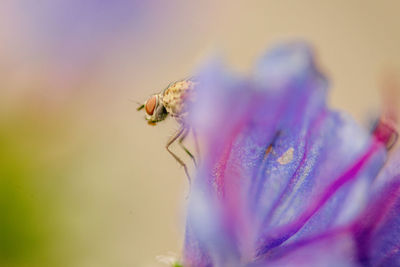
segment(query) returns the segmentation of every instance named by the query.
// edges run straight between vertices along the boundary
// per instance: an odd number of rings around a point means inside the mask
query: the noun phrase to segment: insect
[[[191,129],[186,123],[186,119],[188,114],[190,104],[193,103],[195,96],[195,90],[197,83],[193,78],[172,82],[169,86],[159,93],[150,96],[144,104],[140,105],[137,109],[138,111],[144,109],[146,113],[145,117],[149,125],[156,125],[157,123],[166,119],[168,115],[176,119],[180,126],[180,127],[167,142],[166,147],[167,150],[184,169],[190,183],[192,182],[186,165],[183,160],[178,157],[170,148],[170,147],[177,139],[179,144],[182,148],[189,156],[193,161],[196,167],[196,160],[192,153],[184,146],[183,142],[188,135]],[[198,151],[198,146],[196,141],[196,147]],[[193,133],[195,137],[195,134],[192,128]]]

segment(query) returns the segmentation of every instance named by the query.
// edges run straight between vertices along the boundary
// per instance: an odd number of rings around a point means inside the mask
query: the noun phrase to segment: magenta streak
[[[372,235],[385,221],[386,216],[388,215],[393,207],[396,203],[400,194],[400,182],[399,180],[400,176],[397,176],[394,178],[395,182],[388,183],[385,190],[382,190],[378,200],[374,201],[374,204],[367,210],[364,213],[356,223],[352,227],[355,237],[357,241],[359,255],[363,256],[369,254],[371,242]],[[391,256],[392,251],[385,255],[385,257],[380,261],[384,261]]]
[[[298,232],[313,215],[320,209],[339,188],[349,181],[355,178],[358,173],[375,152],[379,150],[382,146],[375,140],[374,140],[365,154],[349,169],[345,172],[329,186],[327,188],[321,195],[320,199],[315,202],[316,203],[303,213],[296,222],[279,228],[273,231],[273,232],[277,233],[271,237],[267,239],[267,243],[268,241],[272,241],[275,246],[281,244],[293,235]]]
[[[243,128],[246,124],[248,120],[248,118],[252,115],[251,110],[252,109],[247,108],[245,113],[241,119],[234,128],[231,133],[230,136],[229,140],[226,141],[226,146],[221,157],[221,158],[215,165],[219,166],[216,176],[215,180],[217,187],[218,192],[222,193],[223,196],[224,194],[225,172],[227,167],[227,163],[231,153],[233,144],[236,139],[241,132]],[[253,100],[250,100],[249,103],[253,103]]]
[[[325,240],[339,235],[343,235],[350,234],[351,232],[351,228],[347,226],[348,227],[340,227],[333,230],[302,239],[282,247],[280,247],[268,254],[268,259],[277,259],[283,256],[287,255],[292,252],[302,248],[302,247],[307,246],[313,243]]]
[[[236,139],[244,125],[246,120],[243,119],[233,130],[230,138],[227,142],[227,144],[220,160],[216,165],[218,165],[219,166],[218,171],[216,175],[216,181],[218,192],[221,192],[223,196],[224,194],[225,196],[225,186],[224,188],[225,180],[225,172],[227,167],[227,163],[231,153],[234,140]]]
[[[382,195],[379,200],[375,204],[374,206],[365,212],[364,216],[364,220],[360,221],[361,225],[365,225],[369,224],[375,227],[369,229],[371,230],[378,228],[383,221],[385,217],[396,202],[400,194],[400,181],[390,183],[390,187],[383,191]],[[372,213],[375,216],[367,216]],[[370,212],[372,208],[373,212]],[[355,225],[355,227],[359,226],[359,225]],[[398,176],[396,180],[400,177]]]

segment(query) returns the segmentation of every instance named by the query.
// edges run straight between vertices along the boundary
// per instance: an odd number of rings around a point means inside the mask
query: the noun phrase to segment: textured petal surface
[[[358,245],[349,226],[355,224],[370,202],[369,193],[375,178],[385,162],[386,152],[381,144],[346,115],[331,110],[326,107],[327,82],[315,65],[312,49],[303,43],[292,43],[275,47],[261,59],[250,77],[240,77],[229,72],[218,62],[211,62],[200,72],[196,104],[192,107],[189,123],[196,131],[204,147],[201,162],[189,201],[185,247],[185,265],[190,266],[243,266],[271,261],[289,266],[304,253],[312,253],[315,246],[326,252],[332,251],[330,257],[350,265],[354,259],[342,251],[356,251]],[[306,261],[304,266],[321,266],[322,257],[315,257],[315,264]]]
[[[400,266],[400,149],[397,149],[389,159],[375,181],[370,191],[370,197],[368,207],[358,221],[353,227],[353,231],[358,244],[358,248],[357,255],[360,261],[366,265],[379,266]]]

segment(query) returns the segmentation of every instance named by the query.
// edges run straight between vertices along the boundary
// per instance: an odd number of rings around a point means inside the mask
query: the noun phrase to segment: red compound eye
[[[156,104],[156,96],[153,96],[146,102],[145,107],[146,113],[149,115],[153,115]]]

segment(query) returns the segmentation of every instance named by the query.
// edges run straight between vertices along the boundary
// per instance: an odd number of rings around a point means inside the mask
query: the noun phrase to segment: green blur
[[[17,266],[63,266],[56,262],[55,255],[51,251],[59,236],[60,231],[56,230],[57,220],[55,206],[57,198],[52,190],[48,190],[49,183],[53,178],[54,171],[45,161],[42,152],[49,134],[45,121],[37,120],[36,114],[32,115],[32,112],[23,112],[13,115],[0,123],[0,266],[10,267]]]

